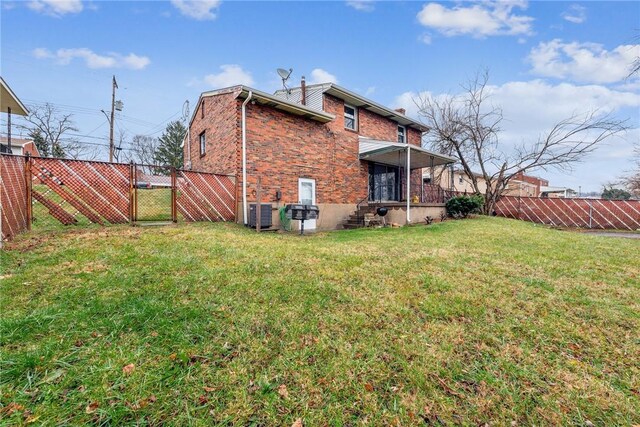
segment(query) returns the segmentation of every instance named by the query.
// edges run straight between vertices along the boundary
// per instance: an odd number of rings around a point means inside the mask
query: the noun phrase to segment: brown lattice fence
[[[615,229],[628,230],[635,230],[640,229],[640,200],[615,200],[572,198],[542,198],[507,196],[502,196],[496,207],[496,214],[500,216],[556,226],[572,228]]]
[[[235,179],[231,176],[200,172],[178,170],[163,166],[109,163],[105,162],[1,155],[2,198],[1,221],[2,239],[7,240],[34,224],[38,226],[97,224],[101,225],[129,223],[133,225],[148,222],[207,221],[235,221]]]
[[[0,158],[0,217],[1,239],[6,240],[12,239],[16,235],[22,231],[28,229],[30,225],[30,207],[28,189],[29,174],[28,171],[28,164],[22,156],[1,155]]]

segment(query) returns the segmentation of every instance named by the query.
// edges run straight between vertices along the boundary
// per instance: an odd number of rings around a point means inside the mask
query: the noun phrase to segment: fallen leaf
[[[87,414],[91,414],[95,412],[98,408],[99,407],[99,403],[97,402],[92,402],[86,407],[85,411]]]
[[[157,399],[155,395],[150,395],[148,399],[150,403],[152,403],[156,402]]]
[[[158,332],[154,331],[152,331],[151,334],[152,337],[156,337],[158,336]]]
[[[365,384],[365,388],[368,392],[372,392],[374,391],[374,387],[373,386],[371,383],[367,383]]]
[[[26,424],[30,424],[36,422],[40,417],[40,415],[36,416],[29,416],[25,421]]]
[[[301,418],[297,418],[299,419],[296,419],[294,423],[293,423],[291,427],[303,427],[302,419]]]
[[[0,413],[4,413],[5,414],[10,415],[17,411],[22,411],[24,408],[24,406],[20,404],[14,403],[16,402],[12,402],[5,406],[4,408],[0,409]]]
[[[205,395],[201,395],[198,397],[198,401],[200,405],[204,405],[208,403],[208,399]]]
[[[212,392],[216,390],[216,388],[215,387],[211,387],[205,386],[203,387],[205,392]]]
[[[133,363],[127,365],[122,368],[123,373],[127,375],[131,374],[135,369],[135,365]]]
[[[169,355],[169,359],[173,361],[175,361],[177,357],[177,354],[175,353],[173,353]]]
[[[288,399],[289,395],[287,388],[285,384],[281,384],[278,388],[277,391],[281,398],[286,399]]]

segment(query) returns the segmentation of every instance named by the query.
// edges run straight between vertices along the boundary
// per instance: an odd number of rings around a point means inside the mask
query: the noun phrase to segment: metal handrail
[[[358,221],[358,223],[359,225],[361,220],[360,217],[360,206],[364,201],[368,201],[369,195],[368,193],[367,195],[356,204],[356,213]],[[364,222],[364,217],[362,220],[363,224]]]

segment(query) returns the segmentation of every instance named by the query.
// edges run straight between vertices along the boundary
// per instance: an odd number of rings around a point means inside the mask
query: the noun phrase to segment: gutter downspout
[[[187,137],[187,147],[188,161],[187,166],[188,164],[188,169],[191,170],[192,169],[191,152],[190,130],[190,124],[187,128],[186,139]]]
[[[406,204],[406,222],[408,226],[411,222],[410,207],[410,177],[411,179],[410,172],[411,174],[410,167],[410,146],[407,142],[407,156],[406,179],[406,192],[407,190],[406,199],[407,197]]]
[[[246,106],[252,98],[253,94],[250,90],[246,99],[242,105],[242,196],[243,218],[243,224],[247,225],[248,221],[247,198],[247,185],[246,156]]]

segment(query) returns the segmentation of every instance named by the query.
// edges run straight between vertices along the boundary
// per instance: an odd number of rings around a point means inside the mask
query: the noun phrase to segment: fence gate
[[[175,206],[176,189],[175,176],[175,169],[165,166],[158,166],[134,164],[131,167],[131,173],[133,177],[131,180],[133,186],[132,193],[132,218],[135,223],[150,223],[177,222],[177,212]]]

